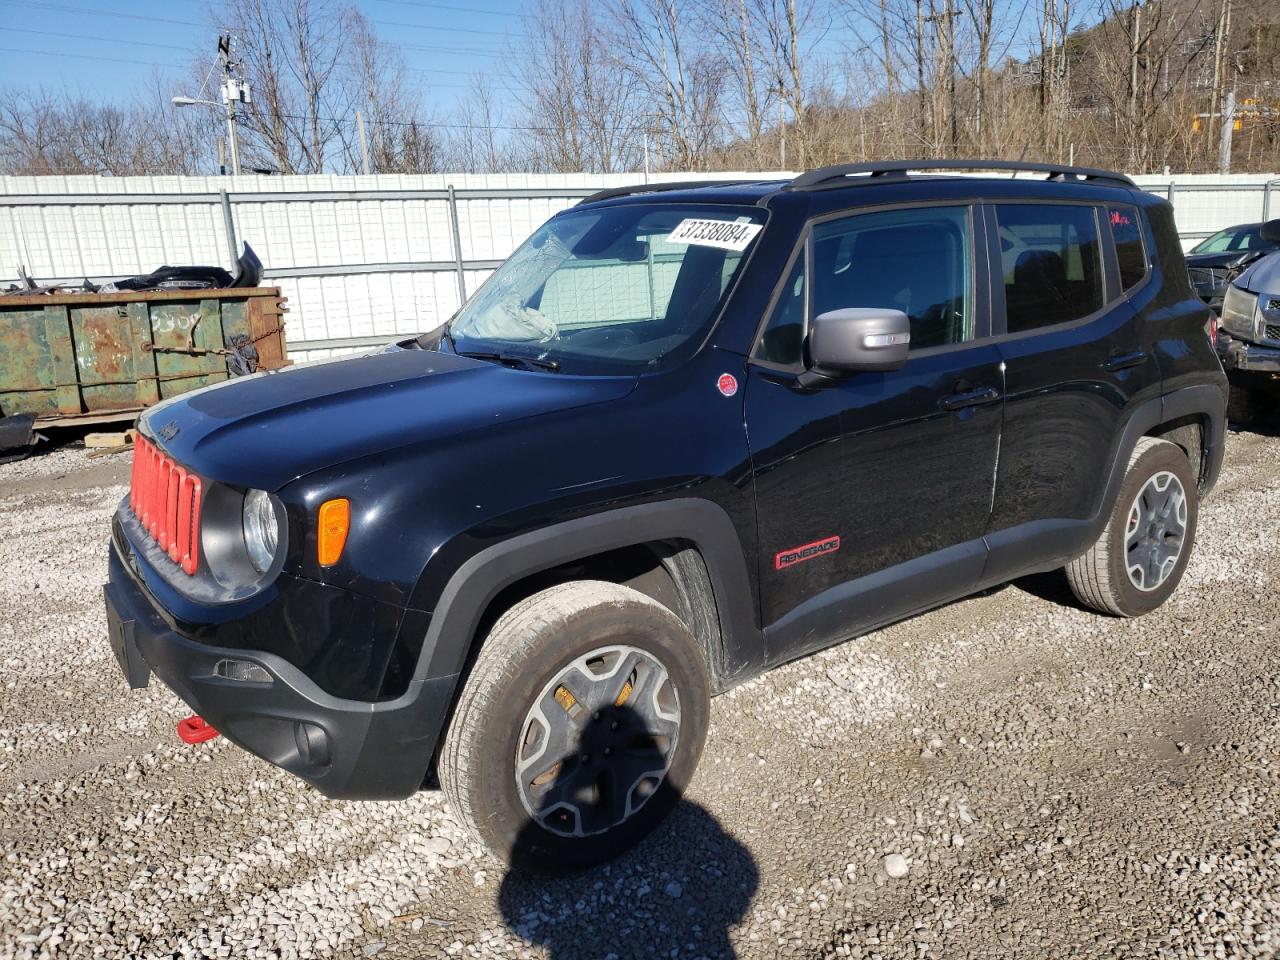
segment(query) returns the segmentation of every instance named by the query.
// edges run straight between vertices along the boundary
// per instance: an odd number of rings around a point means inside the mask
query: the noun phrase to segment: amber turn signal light
[[[321,567],[333,566],[341,557],[345,544],[350,522],[350,505],[348,499],[340,498],[327,501],[320,506],[318,514],[318,561]]]

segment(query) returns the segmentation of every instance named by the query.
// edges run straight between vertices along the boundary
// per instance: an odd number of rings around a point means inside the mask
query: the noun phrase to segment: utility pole
[[[249,86],[239,75],[240,62],[233,59],[231,54],[232,36],[228,34],[219,35],[218,54],[222,71],[221,102],[201,98],[207,83],[202,85],[196,98],[179,95],[171,98],[171,102],[176,108],[199,105],[215,108],[222,108],[225,112],[227,131],[227,150],[230,155],[232,175],[239,175],[241,171],[236,118],[236,105],[252,103]],[[220,142],[219,147],[219,166],[225,173],[225,169]]]
[[[1231,172],[1232,146],[1232,141],[1234,129],[1234,120],[1236,105],[1236,90],[1234,82],[1231,89],[1227,91],[1222,109],[1221,124],[1220,157],[1220,173],[1227,174]]]
[[[786,170],[786,142],[785,119],[785,105],[783,100],[780,95],[779,104],[779,138],[780,142],[779,149],[779,164],[781,170]],[[779,89],[781,95],[781,86]]]
[[[939,140],[943,126],[947,128],[951,156],[954,156],[958,150],[958,114],[957,105],[956,66],[954,23],[957,13],[953,6],[953,0],[945,0],[943,11],[923,18],[923,22],[938,26],[942,63],[941,68],[944,73],[944,90],[945,100],[942,110],[947,116],[946,124],[936,124]]]
[[[355,114],[359,141],[361,154],[361,167],[363,175],[370,175],[370,170],[369,151],[364,118],[362,111],[357,110]]]
[[[248,87],[234,75],[239,63],[231,58],[231,34],[224,34],[219,37],[218,48],[223,77],[222,92],[225,106],[232,174],[238,176],[241,172],[236,121],[236,106],[237,102],[250,103]]]

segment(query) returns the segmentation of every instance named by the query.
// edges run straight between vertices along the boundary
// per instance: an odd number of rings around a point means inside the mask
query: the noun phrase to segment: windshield
[[[1192,254],[1219,253],[1265,249],[1271,246],[1263,241],[1260,234],[1260,226],[1244,227],[1234,227],[1223,230],[1202,241],[1191,250]]]
[[[645,203],[567,212],[543,224],[488,280],[449,324],[448,332],[456,352],[587,373],[638,373],[677,362],[696,350],[763,223],[764,211],[754,207]]]

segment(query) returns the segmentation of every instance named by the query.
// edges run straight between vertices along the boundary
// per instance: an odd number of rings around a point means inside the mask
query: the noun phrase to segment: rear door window
[[[1015,333],[1082,319],[1103,308],[1104,296],[1097,218],[1093,206],[1066,204],[996,204],[995,209],[998,226],[1006,307],[1007,332]]]

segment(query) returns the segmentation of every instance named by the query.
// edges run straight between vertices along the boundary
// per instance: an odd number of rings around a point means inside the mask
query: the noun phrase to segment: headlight
[[[1232,284],[1226,292],[1221,310],[1221,326],[1229,332],[1239,337],[1252,340],[1257,338],[1257,327],[1256,320],[1258,296]]]
[[[260,490],[250,490],[245,494],[242,519],[244,539],[251,562],[258,573],[265,573],[273,565],[278,545],[278,524],[275,510],[270,494]]]

